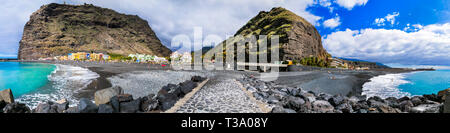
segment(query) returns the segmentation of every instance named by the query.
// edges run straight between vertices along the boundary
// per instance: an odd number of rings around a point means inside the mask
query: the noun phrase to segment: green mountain
[[[249,52],[248,48],[255,46],[259,47],[259,44],[249,44],[249,43],[238,45],[236,43],[244,39],[229,38],[226,41],[230,41],[238,47],[245,47],[245,51],[246,55],[267,53],[270,58],[270,50],[273,48],[280,48],[279,60],[292,60],[299,61],[305,58],[314,57],[324,61],[331,56],[322,46],[321,37],[315,27],[303,18],[288,10],[280,7],[271,9],[270,12],[262,11],[236,32],[235,36],[240,35],[247,37],[251,35],[266,35],[270,38],[274,35],[279,35],[279,45],[272,45],[268,40],[268,51],[254,52]],[[219,52],[220,47],[222,47],[224,55],[231,54],[226,52],[225,42],[218,44],[215,48],[208,51],[204,56],[207,57],[215,58],[214,54]]]

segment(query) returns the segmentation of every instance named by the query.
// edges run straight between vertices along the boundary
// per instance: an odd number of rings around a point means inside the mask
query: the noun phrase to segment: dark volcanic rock
[[[199,76],[193,76],[191,79],[191,81],[196,82],[201,82],[205,80],[206,80],[206,78]]]
[[[404,112],[409,112],[410,111],[413,106],[414,108],[414,104],[409,100],[405,100],[401,102],[400,101],[399,108]]]
[[[398,99],[397,99],[393,97],[388,97],[390,98],[386,98],[385,101],[387,105],[392,107],[395,108],[399,108],[399,104]]]
[[[120,104],[118,96],[115,96],[111,98],[109,103],[113,109],[114,111],[114,113],[116,113],[120,111]]]
[[[0,101],[0,113],[4,112],[3,111],[3,109],[7,104],[5,101],[1,100]]]
[[[31,113],[31,110],[24,104],[15,102],[13,103],[7,104],[3,109],[3,113]]]
[[[336,106],[341,104],[345,102],[347,102],[347,101],[343,96],[339,95],[336,95],[328,99],[328,101],[331,105]]]
[[[111,105],[105,104],[100,104],[99,106],[98,113],[114,113],[114,110]]]
[[[442,102],[440,98],[439,100],[439,98],[436,94],[432,94],[430,95],[423,95],[423,97],[427,100],[429,100],[437,102]]]
[[[63,112],[66,113],[80,113],[80,110],[79,112],[78,107],[69,107],[68,109]]]
[[[415,96],[411,98],[411,102],[415,105],[413,106],[417,106],[423,103],[424,103],[425,99],[423,97],[419,96]]]
[[[290,98],[289,96],[287,100],[286,98],[287,104],[286,102],[285,107],[290,108],[296,110],[300,110],[305,103],[306,103],[305,100],[302,99],[302,98],[290,96]]]
[[[78,111],[81,113],[97,113],[98,109],[98,107],[88,99],[84,98],[81,98],[78,105]]]
[[[410,100],[410,98],[406,96],[404,97],[400,98],[399,97],[398,102],[406,101],[404,100]]]
[[[145,112],[147,112],[151,111],[156,110],[158,106],[158,101],[152,97],[154,97],[154,94],[151,94],[151,95],[144,97],[143,97],[141,105],[141,109]]]
[[[133,100],[133,96],[129,94],[120,94],[122,95],[117,95],[118,101],[119,102],[128,102]]]
[[[314,101],[312,104],[312,111],[320,113],[333,113],[334,108],[329,102],[322,100],[316,100],[318,101]]]
[[[128,102],[121,102],[120,105],[120,112],[123,113],[135,113],[139,111],[140,111],[141,101],[141,100],[139,97],[138,99]]]
[[[296,111],[291,109],[279,107],[274,107],[271,112],[272,113],[296,113]]]
[[[89,52],[91,51],[105,53],[112,53],[124,55],[139,53],[145,54],[156,55],[160,57],[165,57],[170,56],[171,51],[162,44],[148,24],[148,22],[135,15],[129,15],[121,14],[109,9],[97,7],[89,4],[81,5],[55,4],[55,3],[45,5],[31,15],[29,20],[25,25],[22,38],[20,42],[19,53],[18,58],[26,60],[44,58],[53,56],[64,55],[71,52]]]
[[[186,81],[180,84],[180,87],[181,91],[184,95],[187,94],[193,90],[197,85],[197,83],[190,80],[189,80],[187,81]]]
[[[169,109],[177,102],[178,98],[176,95],[170,93],[168,94],[158,95],[159,105],[160,110],[165,111]]]
[[[33,113],[57,113],[59,112],[55,109],[57,108],[52,108],[52,105],[55,104],[51,102],[47,102],[45,103],[39,103],[37,107],[35,108],[37,109],[34,109]]]
[[[351,105],[348,103],[343,103],[335,107],[336,109],[342,111],[344,113],[353,113],[354,111],[352,105]]]
[[[316,100],[316,96],[312,93],[300,93],[299,96],[304,99],[310,102],[314,102]]]
[[[65,113],[63,112],[69,108],[69,102],[65,99],[61,99],[63,100],[57,101],[52,105],[52,109],[53,108],[59,113]]]

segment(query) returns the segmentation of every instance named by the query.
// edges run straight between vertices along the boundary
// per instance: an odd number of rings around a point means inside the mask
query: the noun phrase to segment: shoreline
[[[57,64],[68,65],[85,68],[99,75],[99,77],[91,82],[87,87],[82,89],[76,93],[74,93],[74,97],[78,98],[76,99],[87,98],[92,100],[94,99],[94,95],[96,91],[108,88],[113,87],[113,84],[108,79],[108,78],[121,74],[135,71],[158,70],[168,70],[170,69],[163,68],[158,64],[159,65],[153,64],[145,64],[129,63],[131,64],[118,62],[112,63],[87,62],[66,61],[62,62],[57,62],[54,61],[50,62],[42,62],[44,63]]]
[[[331,95],[356,96],[361,96],[363,91],[363,84],[370,82],[372,78],[383,75],[390,74],[408,73],[413,72],[422,71],[420,70],[396,69],[372,70],[359,71],[351,70],[341,70],[337,69],[335,70],[330,70],[326,71],[322,70],[311,71],[289,72],[280,72],[280,76],[275,82],[276,84],[289,86],[290,87],[302,88],[308,91],[312,91],[318,93],[327,93]]]
[[[333,69],[292,72],[280,72],[280,75],[274,83],[281,85],[286,85],[290,87],[298,87],[306,90],[327,93],[332,95],[336,95],[338,94],[348,96],[361,96],[363,91],[363,84],[370,82],[371,78],[382,75],[398,73],[408,73],[422,70],[393,68],[389,69],[377,69],[360,71],[352,70]],[[19,61],[22,62],[28,62],[39,63],[56,64],[69,65],[79,67],[86,68],[93,72],[97,73],[99,77],[91,82],[87,87],[74,94],[75,99],[85,98],[94,99],[94,95],[96,91],[112,87],[114,85],[107,79],[120,74],[138,71],[167,70],[172,70],[169,66],[163,67],[158,64],[147,64],[129,63],[113,62],[115,63],[105,62],[102,63],[98,62],[66,61]],[[260,73],[255,72],[254,75],[260,75]]]

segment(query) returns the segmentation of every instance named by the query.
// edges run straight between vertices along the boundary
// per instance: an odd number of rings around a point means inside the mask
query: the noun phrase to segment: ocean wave
[[[79,102],[73,95],[80,90],[85,88],[94,80],[101,76],[96,73],[89,70],[89,69],[78,67],[73,66],[56,64],[56,69],[48,76],[49,84],[41,88],[37,89],[37,91],[29,94],[26,94],[15,100],[25,103],[30,107],[35,108],[38,103],[46,101],[57,101],[62,99],[66,99],[70,103],[70,107],[74,105]]]
[[[382,98],[394,97],[399,98],[406,96],[411,96],[411,94],[410,93],[401,91],[398,87],[398,86],[403,84],[410,83],[410,82],[404,79],[406,78],[405,74],[387,74],[385,75],[377,76],[370,79],[370,82],[364,83],[362,91],[363,89],[362,95],[366,95],[369,99],[369,97],[378,96]]]

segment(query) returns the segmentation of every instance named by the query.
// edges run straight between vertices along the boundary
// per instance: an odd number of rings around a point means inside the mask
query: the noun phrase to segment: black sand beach
[[[82,98],[86,98],[93,99],[96,91],[111,87],[113,87],[111,83],[107,78],[114,76],[118,74],[126,73],[135,71],[139,71],[162,70],[169,70],[171,69],[167,66],[163,66],[159,64],[148,64],[126,63],[109,63],[89,62],[66,61],[60,61],[56,62],[40,62],[43,63],[69,65],[81,67],[86,68],[98,74],[100,77],[95,80],[84,89],[79,91],[73,95],[78,99]]]
[[[274,81],[276,84],[289,86],[290,87],[299,87],[308,91],[327,93],[327,94],[334,95],[340,94],[346,96],[360,96],[362,92],[362,87],[364,83],[369,82],[372,77],[392,73],[401,73],[415,71],[410,69],[399,69],[395,68],[391,69],[377,69],[361,71],[352,70],[332,69],[327,69],[323,70],[310,70],[291,72],[280,72],[278,79]],[[78,98],[88,98],[93,99],[95,91],[107,88],[112,86],[111,82],[107,78],[120,74],[138,71],[168,70],[173,70],[168,66],[163,66],[159,64],[148,64],[126,63],[109,63],[87,62],[81,62],[68,61],[64,62],[40,62],[43,63],[60,64],[76,66],[86,68],[100,75],[100,76],[87,87],[74,96]],[[244,73],[254,75],[259,75],[259,73],[250,71],[241,71]],[[213,71],[217,73],[222,71]]]

